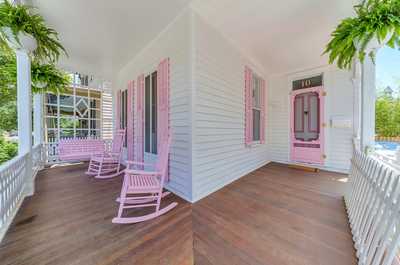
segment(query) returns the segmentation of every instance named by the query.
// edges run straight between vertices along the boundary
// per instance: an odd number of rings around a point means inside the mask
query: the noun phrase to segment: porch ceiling
[[[237,44],[237,46],[258,63],[269,73],[280,73],[326,64],[326,58],[320,56],[332,30],[341,19],[352,14],[352,7],[356,0],[337,0],[333,1],[323,0],[287,0],[283,1],[261,0],[232,1],[228,0],[170,0],[166,1],[152,0],[135,0],[114,2],[103,0],[70,0],[66,1],[40,0],[26,0],[38,8],[49,24],[59,32],[61,40],[69,53],[69,58],[62,58],[59,65],[68,70],[85,72],[111,79],[117,71],[136,55],[153,39],[191,2],[193,9]]]
[[[192,6],[198,13],[222,32],[242,49],[249,56],[263,66],[268,73],[280,73],[299,70],[305,68],[327,64],[327,58],[321,55],[332,31],[339,21],[344,18],[352,15],[352,7],[358,0],[285,0],[281,1],[269,0],[235,1],[227,0],[194,0]]]
[[[166,1],[152,0],[107,1],[103,0],[66,0],[62,1],[46,0],[31,0],[32,4],[38,8],[49,24],[59,32],[61,40],[69,54],[69,58],[62,58],[59,65],[67,70],[80,71],[110,78],[122,66],[130,59],[136,55],[139,51],[171,22],[187,4],[191,0],[170,0]]]

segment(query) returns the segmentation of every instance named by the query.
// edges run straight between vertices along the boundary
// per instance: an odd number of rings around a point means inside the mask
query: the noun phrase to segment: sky
[[[400,84],[400,51],[389,47],[384,47],[378,51],[376,62],[376,68],[377,88],[384,88],[389,86],[396,91],[400,92],[399,90]]]

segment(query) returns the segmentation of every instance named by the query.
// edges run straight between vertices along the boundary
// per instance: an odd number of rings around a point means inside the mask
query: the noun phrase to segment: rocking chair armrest
[[[90,155],[93,156],[98,156],[96,157],[100,156],[104,156],[105,154],[105,152],[102,152],[98,151],[100,152],[95,152]]]
[[[122,154],[119,152],[106,152],[107,155],[114,156],[119,156]]]
[[[104,151],[102,152],[95,152],[91,154],[94,156],[105,156],[103,157],[112,156],[118,156],[121,154],[117,152],[108,152]]]
[[[152,164],[136,161],[128,160],[126,161],[127,165],[136,165],[149,166],[153,166]]]
[[[134,175],[149,176],[158,176],[163,174],[161,172],[151,171],[140,170],[130,169],[126,169],[124,170],[126,174],[130,175]]]
[[[106,156],[108,153],[109,155],[109,152],[102,150],[104,151],[96,151],[91,154],[94,155],[101,156],[99,155]]]

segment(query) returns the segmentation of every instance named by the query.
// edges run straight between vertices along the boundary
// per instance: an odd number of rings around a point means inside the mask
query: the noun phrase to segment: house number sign
[[[324,85],[323,84],[323,75],[321,74],[322,75],[314,76],[309,78],[297,80],[293,81],[293,90],[297,90],[302,89],[320,86]]]

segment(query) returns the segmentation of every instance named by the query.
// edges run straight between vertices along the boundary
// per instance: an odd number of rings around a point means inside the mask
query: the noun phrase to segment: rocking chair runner
[[[121,197],[116,200],[120,203],[118,214],[119,215],[112,220],[113,223],[126,224],[142,222],[155,218],[173,209],[178,203],[174,202],[170,204],[162,209],[160,209],[161,199],[171,193],[169,192],[163,192],[163,187],[168,170],[168,166],[170,143],[170,138],[168,141],[161,145],[158,159],[155,171],[149,171],[140,169],[132,169],[132,167],[141,168],[147,165],[141,162],[127,161],[128,167],[125,171],[124,179],[121,192]],[[124,209],[135,208],[140,208],[143,207],[156,207],[154,212],[143,216],[135,217],[122,217],[123,211]]]
[[[125,129],[120,129],[122,130],[117,130],[113,139],[112,142],[111,150],[106,151],[102,153],[96,153],[91,156],[91,158],[88,169],[86,174],[93,176],[100,179],[111,178],[117,176],[121,174],[120,168],[121,162],[123,145],[125,137]]]

